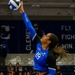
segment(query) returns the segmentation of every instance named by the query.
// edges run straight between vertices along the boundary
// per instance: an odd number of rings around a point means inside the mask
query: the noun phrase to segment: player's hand
[[[21,6],[20,4],[19,12],[22,13],[24,12],[23,1],[21,1]]]

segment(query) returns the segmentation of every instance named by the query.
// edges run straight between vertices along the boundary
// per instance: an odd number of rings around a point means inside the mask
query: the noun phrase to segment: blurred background
[[[36,31],[40,37],[44,34],[48,33],[49,32],[54,33],[58,36],[59,40],[59,44],[65,49],[71,53],[72,57],[68,59],[63,58],[62,60],[58,61],[57,62],[57,66],[59,66],[61,71],[60,74],[61,75],[75,75],[75,0],[23,0],[24,4],[24,8],[32,24],[36,30]],[[27,29],[26,28],[21,17],[20,13],[18,11],[14,11],[10,10],[8,4],[9,0],[0,0],[0,74],[3,75],[14,75],[16,73],[16,69],[15,68],[17,63],[18,63],[20,68],[19,69],[18,75],[22,74],[26,75],[30,75],[31,70],[33,70],[32,67],[34,63],[33,64],[33,59],[35,47],[35,43],[32,42],[30,38],[30,36]],[[9,65],[12,65],[12,67],[9,71]],[[12,71],[12,73],[9,72]]]

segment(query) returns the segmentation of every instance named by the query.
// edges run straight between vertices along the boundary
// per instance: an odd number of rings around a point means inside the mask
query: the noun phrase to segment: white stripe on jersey
[[[37,34],[37,33],[33,36],[32,41],[33,41]]]
[[[48,69],[55,70],[57,69],[48,67]]]

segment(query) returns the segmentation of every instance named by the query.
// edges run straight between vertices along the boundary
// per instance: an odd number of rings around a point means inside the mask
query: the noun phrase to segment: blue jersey
[[[34,57],[34,67],[33,68],[39,71],[44,71],[44,72],[48,71],[47,60],[48,50],[43,50],[41,44],[42,43],[38,43],[36,47],[36,51]]]
[[[36,70],[43,72],[48,72],[48,74],[46,75],[55,75],[56,73],[56,68],[55,70],[56,66],[56,59],[54,53],[53,54],[52,50],[44,50],[43,51],[42,46],[40,42],[40,39],[32,25],[28,17],[24,11],[21,15],[22,15],[22,18],[24,22],[26,27],[30,33],[30,35],[32,39],[33,40],[34,40],[36,45],[36,49],[34,57],[34,64],[33,68]]]

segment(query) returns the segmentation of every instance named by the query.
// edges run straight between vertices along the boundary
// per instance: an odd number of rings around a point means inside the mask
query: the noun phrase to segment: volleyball
[[[21,1],[19,0],[9,0],[8,4],[10,9],[13,10],[18,10],[21,4]]]

